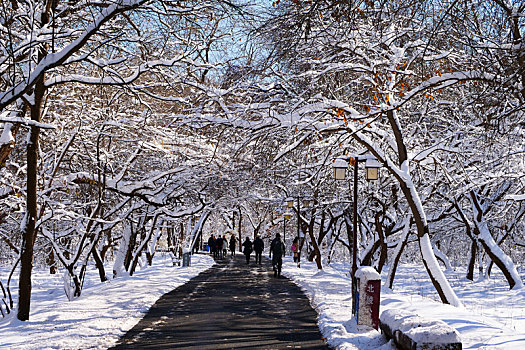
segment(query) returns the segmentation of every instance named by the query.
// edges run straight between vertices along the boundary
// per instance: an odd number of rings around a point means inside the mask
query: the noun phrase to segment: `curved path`
[[[243,255],[238,254],[235,258],[228,258],[218,261],[214,266],[173,291],[162,296],[152,307],[142,320],[123,336],[113,349],[128,349],[132,348],[153,349],[181,348],[187,349],[291,349],[295,348],[312,349],[328,349],[316,324],[317,313],[311,308],[308,300],[300,288],[285,278],[274,278],[270,262],[263,258],[263,265],[256,265],[252,262],[247,266]]]

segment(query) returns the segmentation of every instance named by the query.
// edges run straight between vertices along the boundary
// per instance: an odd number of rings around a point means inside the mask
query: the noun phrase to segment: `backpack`
[[[274,256],[279,257],[283,255],[283,245],[281,241],[279,240],[274,242],[273,251]]]

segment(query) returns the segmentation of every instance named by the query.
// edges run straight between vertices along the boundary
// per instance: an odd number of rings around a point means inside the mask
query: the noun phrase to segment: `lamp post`
[[[290,219],[291,217],[291,213],[289,212],[285,212],[283,215],[283,242],[285,247],[285,251],[283,255],[286,256],[286,221]],[[293,206],[293,201],[292,204]]]
[[[350,157],[339,157],[334,160],[333,169],[334,178],[337,180],[345,180],[345,174],[348,167],[348,163],[354,167],[353,182],[353,212],[352,259],[352,268],[351,272],[352,280],[352,314],[355,315],[356,311],[356,298],[357,292],[356,277],[355,277],[357,269],[357,231],[358,227],[357,222],[357,209],[358,187],[358,162],[365,162],[366,174],[366,180],[370,181],[377,180],[379,176],[379,169],[381,165],[375,157],[371,155],[354,155]]]

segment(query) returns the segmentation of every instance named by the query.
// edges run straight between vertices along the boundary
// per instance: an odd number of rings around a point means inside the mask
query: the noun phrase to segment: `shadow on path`
[[[269,260],[263,258],[263,265],[256,265],[252,262],[247,266],[243,255],[239,254],[234,258],[228,258],[218,261],[214,266],[173,291],[162,296],[151,308],[142,320],[124,335],[113,349],[165,349],[169,348],[198,349],[328,349],[316,324],[317,313],[311,308],[308,300],[300,288],[285,278],[274,278]]]

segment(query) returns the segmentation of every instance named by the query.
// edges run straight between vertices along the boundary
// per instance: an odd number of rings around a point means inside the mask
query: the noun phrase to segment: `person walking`
[[[235,256],[236,240],[235,236],[233,235],[232,235],[229,241],[229,248],[231,252],[231,256],[233,257]]]
[[[281,276],[282,263],[282,259],[285,249],[284,245],[280,238],[280,234],[278,232],[273,240],[272,240],[270,248],[270,256],[272,259],[272,264],[274,273],[274,277],[280,278]],[[272,256],[273,253],[273,258]]]
[[[223,259],[223,246],[224,242],[223,238],[219,235],[216,242],[216,246],[218,257],[219,259]]]
[[[293,253],[293,260],[294,262],[298,262],[299,258],[298,260],[298,237],[295,237],[292,244],[291,249],[291,250]]]
[[[215,259],[216,257],[216,240],[214,235],[212,235],[208,240],[208,245],[210,249],[210,252]]]
[[[264,243],[262,239],[261,239],[259,235],[257,235],[253,243],[255,254],[255,259],[256,259],[255,263],[260,265],[261,263],[262,257],[262,253],[264,249]]]
[[[243,252],[246,257],[246,263],[249,264],[250,256],[253,249],[253,245],[249,237],[246,237],[246,238],[242,245],[244,247],[244,251]]]
[[[228,243],[229,243],[227,239],[226,235],[223,235],[223,258],[226,258],[227,257]]]

